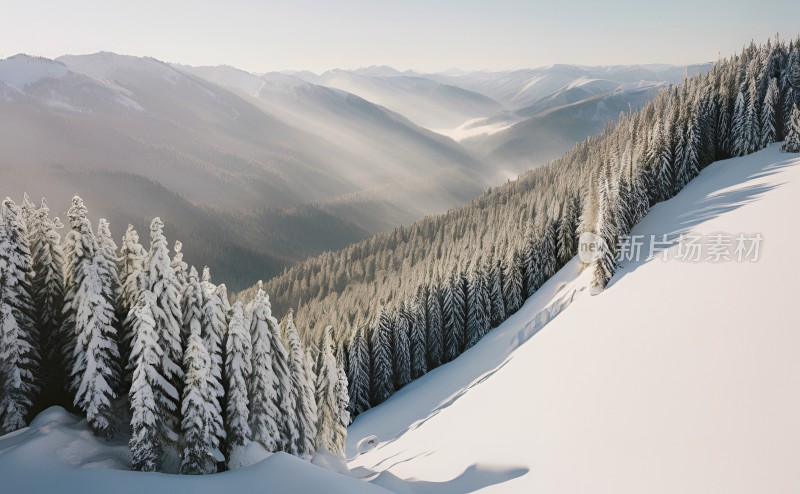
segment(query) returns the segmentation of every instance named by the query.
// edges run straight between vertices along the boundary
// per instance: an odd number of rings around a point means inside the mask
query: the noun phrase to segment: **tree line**
[[[318,346],[304,346],[290,312],[280,324],[273,314],[269,297],[260,287],[251,301],[229,303],[225,285],[211,283],[208,267],[200,273],[184,261],[181,242],[176,242],[171,256],[160,218],[151,221],[149,250],[141,246],[137,232],[129,226],[118,249],[104,218],[94,231],[81,197],[74,197],[68,213],[69,229],[62,241],[60,219],[51,217],[45,200],[37,209],[26,195],[20,206],[6,197],[0,210],[0,432],[7,433],[24,427],[34,414],[48,406],[59,405],[84,415],[93,435],[108,439],[119,429],[129,432],[133,470],[168,471],[177,463],[182,474],[202,474],[242,466],[245,445],[254,440],[268,451],[283,451],[309,460],[318,449],[342,456],[349,421],[346,373],[332,337],[326,335]]]
[[[787,43],[773,40],[759,46],[751,43],[739,54],[717,62],[707,73],[687,78],[683,84],[665,88],[639,111],[622,114],[617,122],[583,141],[559,159],[490,190],[468,204],[367,239],[337,252],[328,252],[287,269],[263,286],[277,297],[272,301],[279,311],[296,306],[296,317],[312,341],[319,340],[318,328],[334,326],[338,341],[347,341],[346,359],[350,388],[350,412],[353,417],[388,398],[397,389],[430,370],[457,357],[521,307],[542,284],[576,254],[580,233],[591,232],[603,239],[601,257],[583,268],[593,269],[593,288],[602,289],[615,272],[617,243],[655,204],[674,196],[707,165],[716,160],[749,154],[785,138],[784,151],[800,150],[800,38]],[[236,295],[245,300],[253,296],[252,288]]]

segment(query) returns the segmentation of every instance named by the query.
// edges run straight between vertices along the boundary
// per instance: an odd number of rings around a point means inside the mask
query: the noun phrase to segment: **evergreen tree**
[[[72,229],[65,240],[65,283],[69,287],[65,300],[65,333],[68,338],[67,348],[71,351],[70,388],[74,395],[74,404],[85,414],[92,433],[100,437],[109,438],[117,426],[112,404],[117,395],[115,391],[120,379],[119,356],[116,325],[114,273],[109,260],[106,243],[101,247],[94,235],[82,200],[76,196],[68,213]],[[108,231],[104,231],[101,239],[105,238]]]
[[[227,329],[227,314],[229,310],[226,287],[223,283],[217,286],[212,285],[206,276],[205,281],[194,288],[200,290],[202,301],[201,336],[208,351],[211,359],[210,376],[213,396],[211,398],[221,417],[222,413],[222,404],[224,400],[224,388],[222,384],[223,350],[223,339]],[[214,432],[215,445],[219,446],[224,438],[224,428],[222,423],[217,423]]]
[[[456,358],[461,352],[464,345],[465,303],[460,274],[454,270],[444,291],[443,304],[444,328],[444,353],[443,361],[448,362]]]
[[[40,386],[37,374],[40,361],[38,346],[39,335],[31,313],[33,308],[30,282],[32,260],[30,255],[28,234],[21,210],[7,197],[2,204],[0,223],[0,362],[4,363],[0,369],[0,435],[25,427]]]
[[[335,389],[338,412],[338,422],[334,430],[334,440],[336,444],[336,450],[341,452],[344,457],[346,442],[347,428],[351,422],[351,417],[348,409],[349,405],[349,396],[348,392],[349,384],[344,364],[341,360],[337,360],[337,380],[335,384]]]
[[[520,268],[521,262],[521,257],[518,249],[512,249],[503,261],[503,279],[504,283],[503,287],[506,315],[514,314],[522,306],[523,280]]]
[[[318,415],[316,445],[318,449],[324,449],[333,454],[343,456],[344,452],[342,437],[346,437],[346,430],[342,424],[341,400],[337,394],[337,390],[346,389],[346,381],[343,386],[339,385],[339,369],[333,351],[333,345],[330,328],[326,328],[323,338],[316,384],[316,401]]]
[[[443,360],[444,346],[444,342],[441,299],[441,293],[438,283],[430,284],[425,298],[426,308],[426,316],[428,368],[432,369],[441,365]]]
[[[272,369],[276,379],[277,404],[279,408],[280,414],[277,418],[280,435],[279,450],[291,453],[295,444],[299,441],[300,437],[296,404],[292,390],[292,382],[288,352],[283,342],[278,322],[271,312],[271,307],[268,294],[265,298],[266,320],[269,331],[270,344],[272,363]]]
[[[384,308],[380,313],[375,326],[372,332],[371,352],[372,352],[371,390],[372,402],[373,406],[380,404],[395,392],[394,381],[394,373],[392,359],[392,333],[393,327],[391,317]]]
[[[296,424],[297,433],[293,435],[289,449],[290,453],[300,457],[305,457],[314,451],[313,443],[316,435],[316,416],[315,407],[308,403],[306,391],[313,383],[307,382],[308,377],[305,367],[305,354],[301,340],[293,318],[293,312],[290,310],[286,318],[283,332],[285,337],[288,354],[289,373],[291,381],[290,387],[292,408],[291,413]],[[368,383],[364,392],[368,392]]]
[[[32,242],[31,247],[34,276],[31,284],[35,322],[40,332],[39,346],[42,356],[42,370],[44,390],[41,399],[43,406],[54,404],[67,404],[70,400],[65,396],[66,386],[65,371],[68,360],[63,351],[64,342],[61,333],[62,313],[64,302],[64,285],[63,281],[64,257],[61,245],[61,237],[57,230],[64,227],[58,218],[50,218],[48,206],[43,198],[40,208],[34,214],[32,222],[32,231],[28,234]]]
[[[397,310],[394,315],[394,329],[393,334],[394,338],[393,345],[393,357],[395,389],[400,389],[411,381],[411,362],[408,319],[402,315],[402,310]]]
[[[800,152],[800,111],[796,105],[793,105],[791,113],[792,117],[787,128],[785,141],[782,147],[783,152],[796,153]]]
[[[770,79],[761,112],[761,121],[760,126],[761,130],[760,139],[760,148],[766,147],[775,142],[777,137],[777,121],[776,110],[780,102],[780,91],[778,87],[777,79],[773,77]]]
[[[187,263],[183,260],[182,245],[181,241],[175,241],[174,246],[174,254],[171,262],[171,266],[175,275],[175,279],[181,291],[188,280],[188,271],[189,267]]]
[[[248,394],[251,407],[250,416],[250,427],[253,440],[260,443],[263,447],[272,452],[279,450],[282,440],[280,427],[283,414],[280,408],[279,381],[273,366],[271,329],[268,321],[272,316],[268,296],[260,289],[252,305],[253,310],[250,331],[252,342],[252,373],[248,388]]]
[[[140,274],[144,272],[144,266],[147,253],[139,241],[139,235],[130,223],[121,244],[119,255],[119,277],[121,287],[117,305],[118,313],[118,320],[122,321],[119,345],[121,356],[121,367],[127,370],[124,374],[124,388],[128,388],[131,380],[128,370],[132,369],[129,363],[132,343],[135,335],[133,328],[135,321],[134,309],[139,298],[139,282]],[[150,283],[145,283],[145,289]]]
[[[183,362],[185,381],[183,392],[181,409],[182,415],[182,456],[181,473],[191,475],[214,473],[216,469],[216,449],[214,437],[216,406],[209,398],[214,392],[210,380],[210,370],[211,364],[208,352],[199,333],[195,331],[190,334]]]
[[[151,223],[150,230],[151,244],[145,264],[146,281],[150,284],[147,288],[154,298],[151,307],[159,336],[159,342],[163,351],[160,371],[166,380],[178,391],[178,395],[182,394],[183,372],[182,368],[183,354],[181,340],[181,328],[180,291],[172,269],[166,239],[163,234],[163,224],[159,218],[154,218]],[[180,424],[178,401],[163,406],[166,419],[163,423],[163,436],[165,441],[177,442],[178,436],[177,431]],[[170,401],[172,396],[161,395],[159,401]]]
[[[316,375],[313,368],[313,359],[309,349],[305,355],[305,364],[304,366],[306,375],[303,404],[306,410],[304,414],[304,419],[308,421],[303,424],[303,432],[305,445],[304,458],[310,459],[317,446],[316,444],[318,413],[316,401]]]
[[[503,284],[503,272],[500,260],[496,259],[487,266],[489,286],[487,288],[489,289],[491,308],[491,315],[490,319],[491,327],[498,327],[506,318]]]
[[[412,380],[420,377],[427,372],[427,362],[424,317],[421,313],[422,310],[416,301],[404,305],[404,310],[403,317],[407,319],[409,328],[409,343],[411,376]]]
[[[245,325],[243,304],[237,301],[233,306],[231,318],[227,331],[225,358],[225,372],[227,395],[226,421],[227,445],[229,468],[233,467],[231,463],[234,449],[247,446],[251,435],[249,424],[249,402],[247,384],[252,371],[252,351],[251,336]]]
[[[575,234],[577,227],[579,206],[576,198],[568,198],[565,202],[562,220],[559,224],[557,253],[560,265],[566,264],[577,252],[577,241]]]
[[[204,321],[204,303],[202,291],[200,286],[196,269],[191,266],[186,282],[183,286],[183,290],[181,296],[182,322],[181,331],[181,338],[184,348],[188,342],[189,337],[194,331],[198,334],[202,334],[202,325]]]
[[[163,351],[158,341],[159,337],[151,307],[152,294],[145,293],[142,304],[134,308],[132,320],[134,339],[131,353],[130,364],[133,368],[132,383],[129,394],[131,410],[131,433],[130,446],[132,457],[132,469],[143,471],[161,471],[164,449],[163,433],[165,413],[164,406],[173,406],[178,399],[177,391],[164,377],[161,371],[163,360]],[[140,279],[145,277],[140,272]],[[140,284],[145,285],[143,278]],[[163,396],[168,398],[165,403]]]
[[[348,411],[353,418],[370,408],[369,401],[369,366],[370,366],[368,345],[363,333],[363,328],[359,327],[352,334],[349,344],[349,360],[348,371],[349,393],[350,399]]]

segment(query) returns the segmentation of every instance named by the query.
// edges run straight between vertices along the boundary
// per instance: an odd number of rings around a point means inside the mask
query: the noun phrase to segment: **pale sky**
[[[286,69],[306,69],[319,72],[332,68],[354,68],[371,65],[389,65],[402,70],[440,71],[449,68],[502,70],[565,63],[592,65],[650,63],[682,64],[709,61],[738,51],[753,38],[759,43],[778,32],[786,39],[800,34],[800,8],[796,0],[661,0],[566,1],[512,0],[291,0],[287,1],[225,0],[212,2],[204,0],[69,0],[1,0],[0,7],[0,59],[20,52],[53,58],[63,54],[81,54],[108,51],[194,65],[232,65],[255,73]]]

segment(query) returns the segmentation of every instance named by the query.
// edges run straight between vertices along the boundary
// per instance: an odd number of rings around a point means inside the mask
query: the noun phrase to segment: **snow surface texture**
[[[105,494],[111,492],[122,494],[172,494],[190,492],[194,494],[245,493],[267,492],[272,493],[372,493],[387,492],[381,488],[348,476],[335,473],[284,453],[276,453],[249,467],[216,475],[194,476],[136,472],[129,471],[130,455],[127,445],[120,441],[108,443],[91,436],[84,421],[75,417],[58,407],[53,407],[41,413],[28,428],[0,437],[0,492],[11,494]],[[264,451],[257,448],[248,448],[244,455],[251,456],[245,463],[264,457]]]
[[[797,357],[800,335],[794,313],[800,269],[796,259],[800,233],[792,217],[800,202],[800,156],[779,153],[778,143],[757,154],[711,164],[676,197],[653,208],[632,234],[729,233],[761,233],[764,237],[760,259],[754,263],[690,263],[658,258],[625,263],[602,294],[590,297],[574,260],[553,278],[516,314],[464,355],[407,386],[382,405],[358,417],[348,433],[349,468],[392,490],[398,478],[408,479],[415,492],[430,492],[433,484],[452,491],[564,493],[797,492],[797,452],[800,445],[800,361]],[[358,443],[370,435],[378,436],[378,445],[357,457]],[[573,298],[573,302],[541,331],[541,326]]]

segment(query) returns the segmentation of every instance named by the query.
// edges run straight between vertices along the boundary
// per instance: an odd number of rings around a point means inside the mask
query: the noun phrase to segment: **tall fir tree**
[[[179,397],[182,393],[183,373],[182,367],[183,353],[181,342],[181,328],[180,291],[172,269],[166,238],[163,233],[164,224],[158,217],[151,221],[150,232],[151,244],[145,264],[146,279],[149,284],[147,288],[154,298],[151,307],[159,336],[159,343],[163,349],[161,371],[163,376],[178,392]],[[163,440],[175,443],[178,439],[178,430],[180,426],[179,404],[175,402],[163,407],[167,418],[163,422]],[[171,397],[163,394],[159,401],[169,401]]]
[[[270,452],[278,451],[282,440],[280,427],[283,414],[280,407],[279,382],[273,366],[273,354],[271,331],[268,320],[272,317],[268,297],[260,288],[252,304],[252,317],[250,331],[252,343],[252,373],[248,385],[248,395],[250,403],[250,427],[253,440],[259,443]]]
[[[65,369],[68,360],[63,351],[64,343],[61,332],[64,297],[64,282],[63,278],[64,258],[61,242],[61,237],[57,230],[63,228],[59,218],[49,218],[49,208],[43,198],[40,207],[34,214],[32,222],[32,231],[28,234],[32,242],[31,248],[34,276],[31,284],[34,309],[34,319],[40,333],[39,348],[41,348],[43,385],[44,389],[41,396],[42,407],[54,404],[67,405],[70,401],[66,393]]]
[[[425,296],[426,310],[426,316],[428,368],[432,369],[441,365],[443,360],[444,346],[444,340],[442,314],[441,299],[441,291],[438,283],[431,283],[428,287],[427,296]]]
[[[416,299],[414,301],[404,306],[405,310],[403,316],[407,319],[409,327],[409,339],[410,361],[411,376],[412,380],[420,377],[427,372],[426,337],[425,324],[425,320],[422,314],[422,308]]]
[[[392,359],[394,367],[394,373],[395,389],[400,389],[411,381],[412,376],[411,371],[411,360],[409,334],[409,326],[408,319],[402,315],[403,310],[398,310],[394,312],[393,337],[393,354]]]
[[[370,408],[369,399],[369,371],[370,361],[368,345],[363,333],[364,327],[358,327],[353,333],[350,340],[348,352],[349,356],[348,375],[350,403],[349,404],[349,413],[354,418]]]
[[[787,127],[786,138],[782,148],[783,152],[796,153],[800,152],[800,111],[797,105],[793,105],[791,113],[792,116]]]
[[[133,226],[129,224],[121,244],[119,254],[119,267],[118,271],[121,286],[118,301],[118,320],[122,322],[119,340],[119,345],[121,356],[121,367],[126,370],[123,374],[124,388],[128,388],[131,382],[129,359],[135,334],[133,329],[136,319],[134,312],[135,307],[140,295],[140,276],[143,272],[147,253],[144,248],[139,242],[139,236]],[[144,283],[146,287],[150,283]]]
[[[130,364],[132,368],[132,382],[129,395],[131,410],[131,438],[129,443],[132,456],[132,469],[142,471],[158,471],[162,469],[165,442],[163,436],[165,413],[164,407],[174,406],[178,399],[177,391],[164,377],[161,371],[163,360],[163,352],[151,307],[152,297],[145,289],[144,273],[139,273],[140,283],[143,289],[142,303],[132,309],[132,322],[134,338],[131,351]]]
[[[342,411],[340,407],[341,401],[337,393],[343,387],[339,384],[339,371],[333,348],[333,343],[330,328],[325,329],[320,350],[319,368],[317,372],[316,391],[316,401],[318,414],[316,444],[318,450],[323,449],[332,454],[342,456],[344,453],[342,437],[346,437],[346,430],[342,424]]]
[[[301,457],[307,457],[313,450],[313,443],[316,433],[316,412],[307,399],[306,389],[313,384],[307,382],[307,375],[305,367],[305,354],[298,330],[295,325],[292,311],[290,310],[285,320],[283,333],[285,338],[288,355],[289,374],[291,381],[290,389],[291,393],[292,414],[298,431],[291,438],[289,453]]]
[[[181,425],[182,439],[182,452],[181,473],[195,475],[215,473],[217,456],[214,435],[216,406],[209,398],[214,392],[210,377],[211,362],[209,354],[198,331],[190,333],[184,355],[183,364],[185,379],[181,407],[182,421]]]
[[[227,394],[225,421],[227,437],[227,446],[228,468],[232,469],[239,466],[238,462],[239,450],[248,444],[251,434],[249,423],[249,402],[247,385],[252,371],[252,348],[250,332],[245,325],[244,308],[242,302],[236,302],[233,306],[226,339],[225,364],[225,374]]]
[[[0,209],[0,283],[0,375],[0,422],[0,433],[4,434],[25,427],[40,388],[39,374],[40,354],[38,347],[39,335],[32,314],[33,307],[30,282],[32,267],[28,234],[21,210],[11,199],[5,198]]]
[[[381,403],[395,392],[392,344],[393,322],[389,313],[384,308],[376,320],[371,339],[372,366],[371,375],[371,390],[372,404],[376,405]]]

